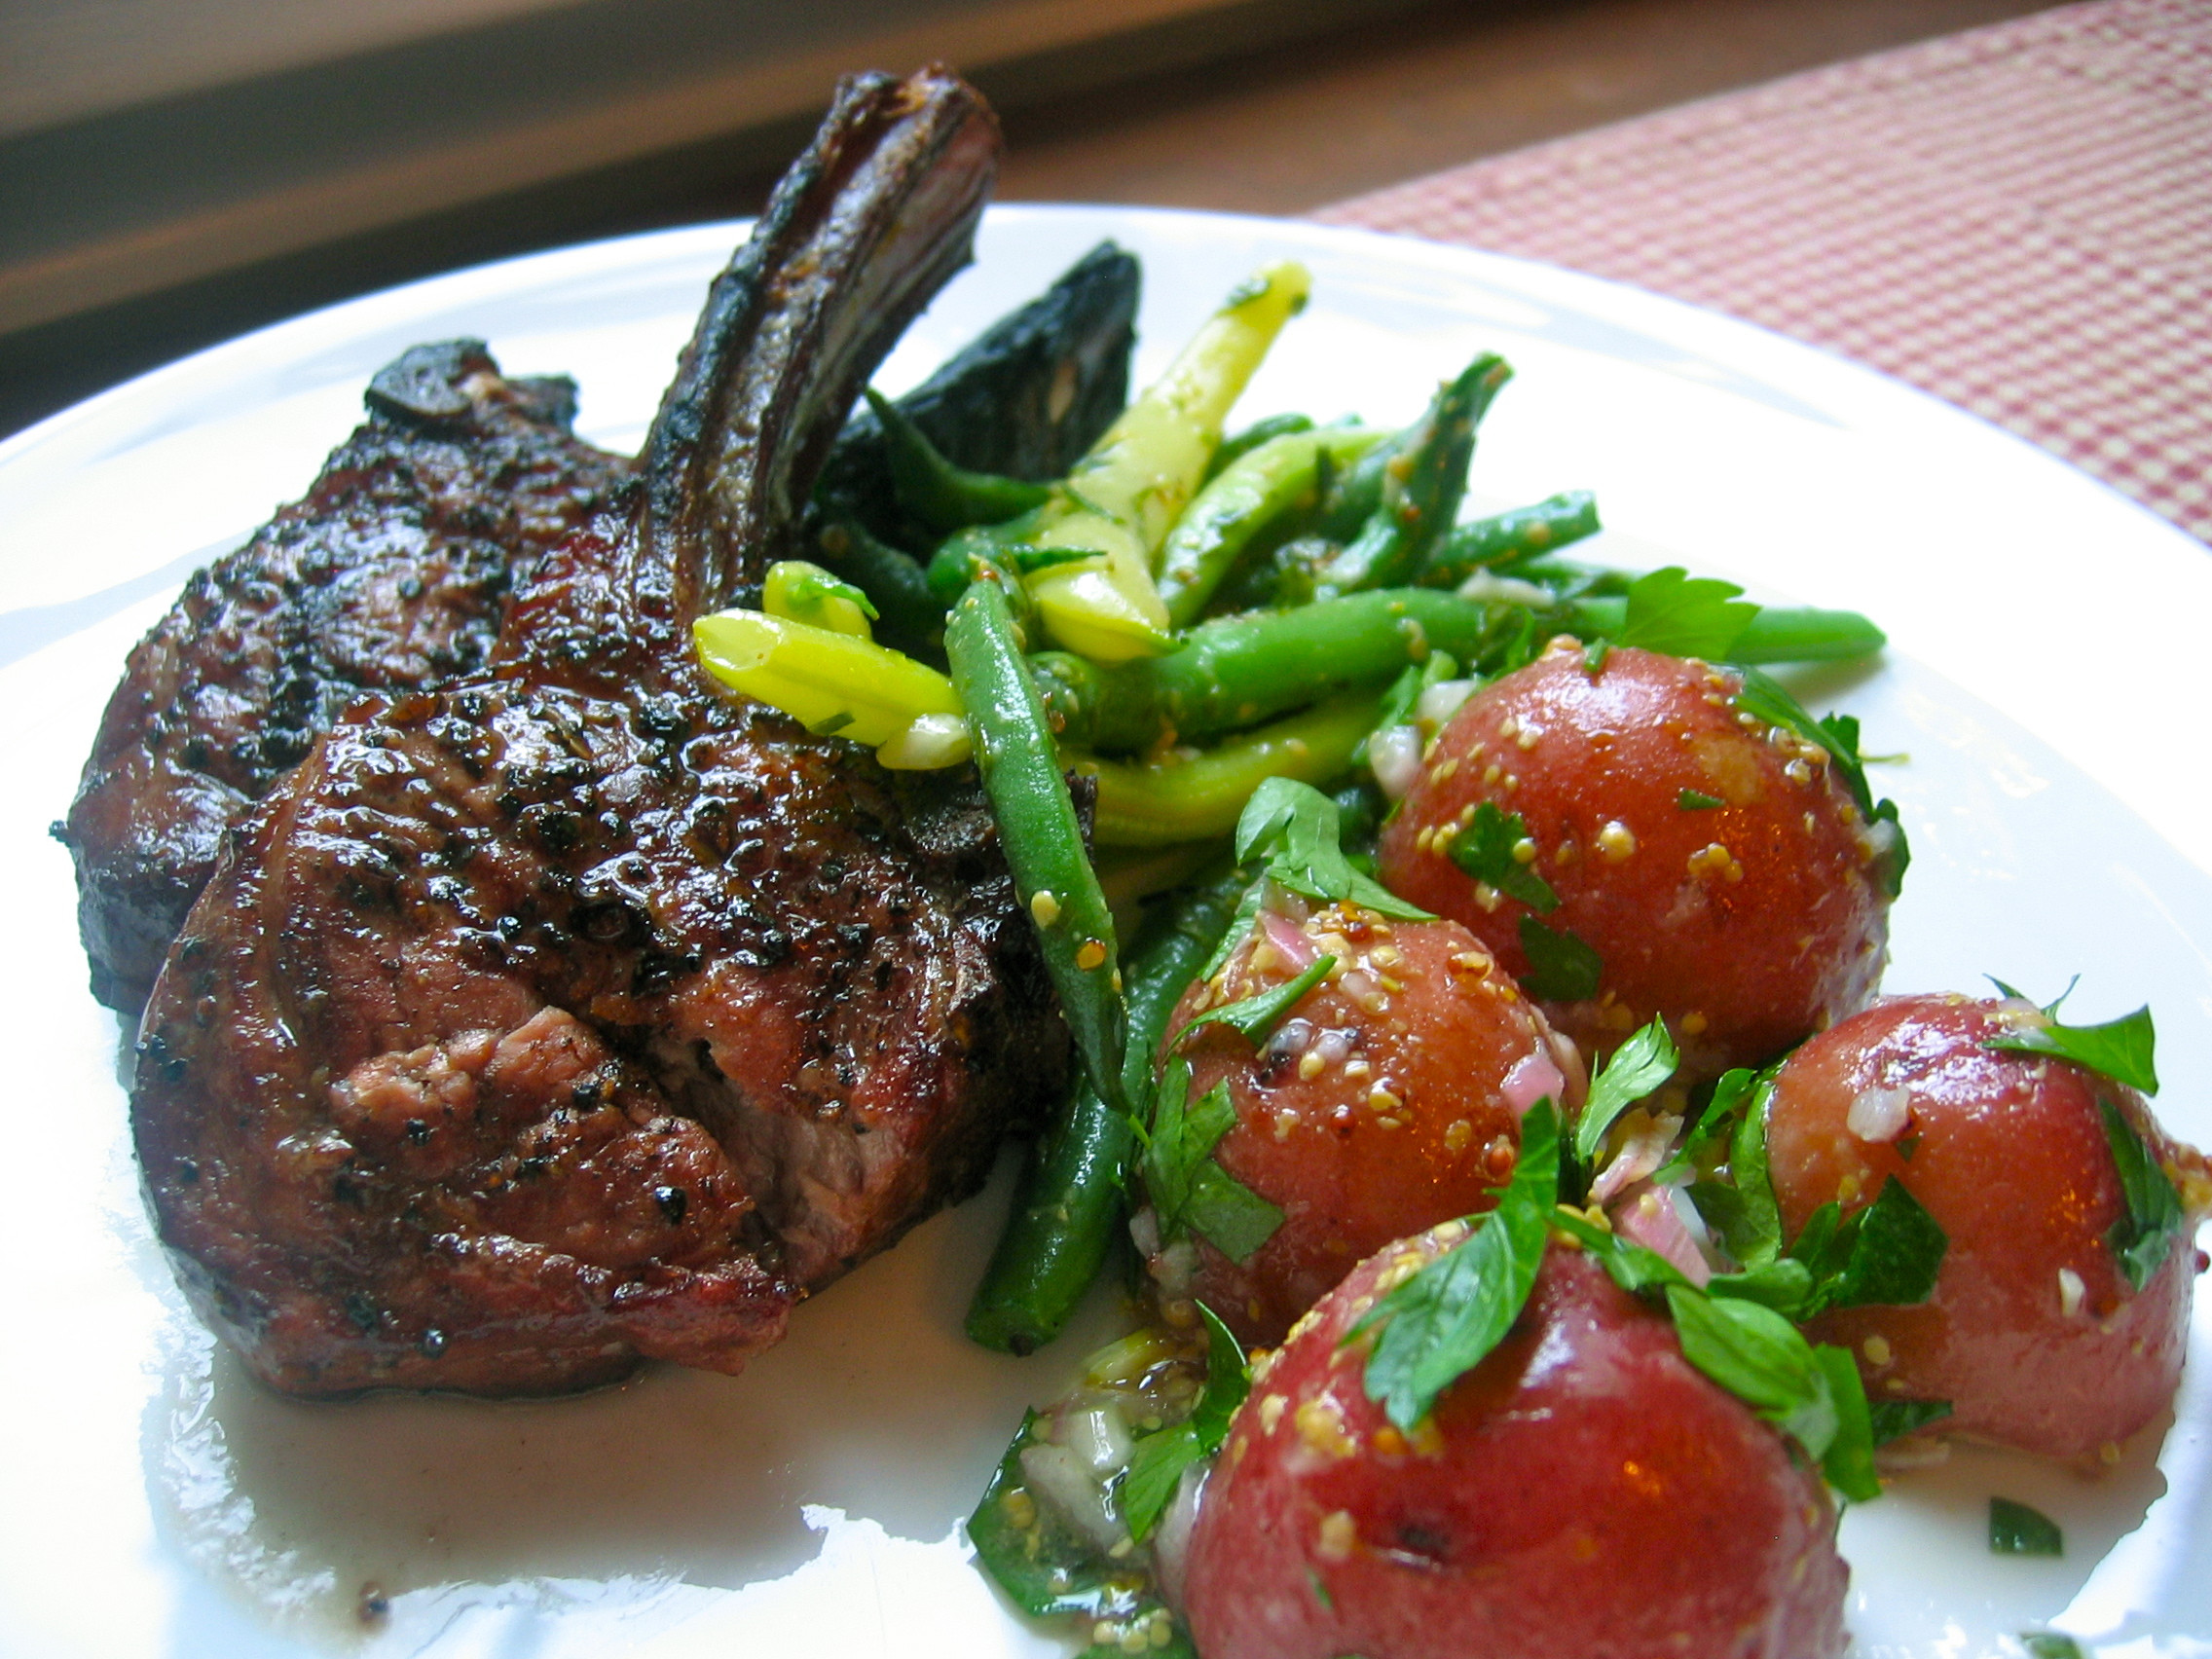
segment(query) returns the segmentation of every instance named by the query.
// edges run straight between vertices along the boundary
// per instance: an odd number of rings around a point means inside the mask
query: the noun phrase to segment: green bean
[[[1372,694],[1357,694],[1329,702],[1252,731],[1235,735],[1196,756],[1138,765],[1071,754],[1068,758],[1080,774],[1095,778],[1097,789],[1093,835],[1099,846],[1160,846],[1231,834],[1251,793],[1269,776],[1284,776],[1323,786],[1346,771],[1355,748],[1372,728],[1380,699]]]
[[[945,643],[954,684],[966,713],[972,746],[1020,902],[1033,919],[1048,973],[1092,1084],[1109,1103],[1123,1110],[1121,1076],[1124,1021],[1113,920],[1089,860],[1046,716],[1022,657],[1012,612],[1000,582],[984,578],[971,585],[948,618]]]
[[[1846,660],[1871,655],[1886,644],[1886,635],[1866,616],[1850,610],[1762,607],[1726,653],[1729,662],[1751,665]],[[1617,637],[1626,624],[1627,601],[1619,596],[1579,597],[1572,605],[1571,630],[1585,638]]]
[[[998,524],[1042,504],[1051,494],[1048,485],[964,469],[947,461],[901,409],[870,387],[864,392],[884,432],[887,458],[895,496],[903,507],[941,535],[975,525]]]
[[[1441,389],[1421,419],[1406,434],[1399,455],[1384,471],[1380,502],[1354,539],[1315,573],[1316,592],[1323,595],[1350,593],[1406,581],[1420,566],[1456,517],[1474,448],[1476,425],[1512,372],[1503,360],[1486,352]]]
[[[1283,434],[1256,447],[1205,486],[1170,531],[1162,550],[1158,588],[1174,628],[1187,628],[1200,616],[1219,583],[1265,533],[1279,526],[1286,516],[1316,505],[1324,472],[1350,465],[1387,436],[1368,428],[1342,426]]]
[[[1055,1337],[1086,1294],[1104,1260],[1123,1211],[1123,1173],[1134,1141],[1129,1114],[1111,1107],[1088,1082],[1077,1088],[1061,1118],[1035,1143],[1003,1235],[971,1305],[965,1329],[981,1346],[1017,1354],[1030,1352]],[[1153,1059],[1175,1004],[1225,933],[1246,883],[1235,870],[1214,874],[1180,894],[1124,964],[1128,1029],[1121,1089],[1132,1113],[1149,1116]]]
[[[1168,733],[1188,741],[1240,728],[1343,690],[1385,685],[1407,666],[1441,648],[1462,661],[1473,661],[1495,627],[1490,606],[1428,589],[1391,589],[1316,602],[1300,608],[1229,617],[1202,624],[1169,656],[1107,666],[1053,651],[1033,658],[1033,668],[1061,739],[1078,748],[1113,753],[1147,750]]]
[[[1204,473],[1204,480],[1209,482],[1245,454],[1277,437],[1312,430],[1315,424],[1310,417],[1297,413],[1286,413],[1266,418],[1225,437],[1215,451]]]
[[[1588,536],[1602,529],[1592,493],[1569,491],[1534,504],[1456,526],[1433,550],[1413,580],[1423,586],[1456,586],[1478,571],[1544,554]]]
[[[1865,615],[1849,610],[1765,607],[1751,619],[1727,655],[1729,661],[1751,665],[1843,660],[1870,655],[1887,645],[1885,633]]]
[[[932,593],[923,567],[910,556],[874,538],[856,519],[827,508],[816,544],[827,566],[861,589],[876,607],[883,632],[902,645],[919,647],[931,645],[942,628],[945,605]]]

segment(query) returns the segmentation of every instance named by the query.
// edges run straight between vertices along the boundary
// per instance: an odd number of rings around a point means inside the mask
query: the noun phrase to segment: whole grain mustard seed
[[[1319,1524],[1316,1542],[1316,1554],[1323,1562],[1342,1563],[1349,1559],[1357,1543],[1356,1524],[1347,1511],[1337,1510],[1324,1517]]]
[[[1079,970],[1092,971],[1104,965],[1107,958],[1107,951],[1103,941],[1093,939],[1085,941],[1077,950],[1075,960]]]
[[[1626,825],[1616,819],[1607,822],[1600,830],[1596,838],[1601,852],[1609,863],[1620,863],[1634,855],[1638,848],[1637,838]]]
[[[1515,842],[1511,850],[1511,855],[1516,863],[1524,866],[1532,865],[1538,856],[1538,849],[1533,839],[1524,836]]]
[[[1714,842],[1690,855],[1686,861],[1689,873],[1695,876],[1717,875],[1731,884],[1743,880],[1743,867],[1726,846],[1718,842]]]
[[[1063,909],[1057,898],[1051,890],[1040,890],[1032,895],[1029,905],[1033,919],[1039,928],[1050,928],[1059,920]]]

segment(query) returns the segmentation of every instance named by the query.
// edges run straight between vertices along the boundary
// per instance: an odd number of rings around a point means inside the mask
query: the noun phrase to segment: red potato
[[[1889,827],[1866,825],[1818,746],[1738,712],[1732,701],[1742,682],[1733,672],[1635,648],[1613,648],[1594,673],[1579,643],[1564,639],[1533,663],[1479,691],[1453,717],[1380,842],[1381,879],[1408,901],[1466,924],[1518,977],[1530,971],[1518,929],[1530,909],[1462,871],[1449,857],[1454,837],[1485,801],[1524,819],[1535,869],[1560,897],[1545,925],[1569,930],[1602,957],[1604,971],[1595,999],[1545,1006],[1555,1025],[1596,1055],[1661,1013],[1683,1052],[1685,1081],[1766,1061],[1799,1040],[1866,1005],[1885,962],[1887,903],[1876,869]],[[1685,790],[1720,805],[1684,806]]]
[[[1582,1064],[1478,941],[1456,923],[1390,921],[1352,903],[1325,905],[1300,922],[1269,912],[1215,977],[1189,990],[1169,1021],[1168,1053],[1189,1022],[1205,1009],[1280,986],[1324,953],[1338,958],[1338,975],[1306,994],[1261,1051],[1219,1025],[1200,1028],[1181,1050],[1193,1066],[1193,1100],[1226,1079],[1237,1120],[1213,1154],[1225,1170],[1286,1212],[1282,1227],[1242,1266],[1200,1238],[1179,1258],[1155,1252],[1156,1272],[1172,1294],[1202,1299],[1248,1344],[1272,1345],[1360,1259],[1389,1240],[1489,1206],[1517,1161],[1520,1115],[1546,1094],[1567,1110],[1582,1096]]]
[[[1930,1301],[1920,1306],[1851,1308],[1821,1316],[1813,1337],[1849,1346],[1859,1358],[1870,1398],[1949,1399],[1955,1411],[1940,1428],[2065,1459],[2105,1456],[2167,1406],[2183,1366],[2192,1283],[2202,1260],[2184,1236],[2140,1293],[2131,1288],[2105,1238],[2126,1208],[2098,1100],[2110,1100],[2142,1134],[2199,1214],[2207,1189],[2200,1156],[2165,1138],[2137,1092],[2061,1059],[1983,1049],[1983,1042],[2038,1018],[2029,1006],[1926,994],[1889,999],[1806,1043],[1779,1071],[1767,1117],[1770,1171],[1786,1227],[1793,1236],[1820,1204],[1838,1199],[1847,1214],[1874,1199],[1885,1180],[1899,1179],[1943,1229],[1950,1241]]]
[[[1363,1390],[1364,1342],[1340,1349],[1341,1336],[1384,1287],[1464,1233],[1457,1223],[1374,1255],[1325,1300],[1256,1377],[1201,1498],[1187,1563],[1185,1609],[1198,1648],[1211,1659],[1825,1659],[1843,1651],[1842,1604],[1848,1571],[1833,1548],[1834,1515],[1824,1488],[1768,1424],[1687,1364],[1669,1320],[1623,1293],[1587,1257],[1553,1248],[1519,1322],[1497,1349],[1449,1389],[1410,1445]]]

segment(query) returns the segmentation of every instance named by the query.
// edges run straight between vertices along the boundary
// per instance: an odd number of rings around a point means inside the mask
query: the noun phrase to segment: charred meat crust
[[[863,376],[965,250],[997,150],[987,110],[956,80],[857,83],[738,262],[753,298],[719,284],[635,484],[617,488],[591,527],[547,558],[510,609],[492,671],[442,688],[359,703],[243,824],[187,922],[145,1015],[133,1098],[133,1127],[159,1232],[195,1305],[268,1382],[306,1395],[392,1386],[540,1393],[603,1382],[649,1356],[733,1372],[780,1333],[793,1304],[981,1180],[1004,1126],[1065,1085],[1067,1040],[974,786],[896,784],[865,753],[717,693],[692,664],[686,629],[694,609],[741,586],[761,543],[794,523],[806,464]]]
[[[134,1016],[190,904],[211,870],[223,831],[301,759],[314,739],[363,691],[397,692],[478,670],[490,656],[514,585],[542,552],[587,521],[592,504],[628,464],[572,437],[574,387],[565,380],[504,379],[480,341],[416,347],[375,377],[366,395],[370,417],[329,459],[312,489],[240,548],[195,575],[173,607],[130,654],[60,833],[76,860],[81,928],[97,998]]]

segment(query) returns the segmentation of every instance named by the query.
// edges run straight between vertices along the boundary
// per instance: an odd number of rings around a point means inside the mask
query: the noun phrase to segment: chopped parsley
[[[2163,1264],[2174,1242],[2187,1231],[2187,1217],[2180,1196],[2142,1136],[2113,1103],[2100,1099],[2107,1138],[2118,1169],[2126,1212],[2108,1232],[2107,1242],[2134,1290],[2141,1291]]]
[[[1515,849],[1530,840],[1524,818],[1519,813],[1507,814],[1487,799],[1479,804],[1467,826],[1454,836],[1448,850],[1453,863],[1461,870],[1541,914],[1549,914],[1561,903],[1556,893],[1530,864],[1520,860]]]
[[[1997,1038],[1985,1039],[1981,1047],[1994,1051],[2047,1054],[2070,1061],[2146,1094],[2155,1095],[2159,1088],[2155,1066],[2156,1030],[2148,1005],[2113,1021],[2081,1027],[2064,1023],[2055,1018],[2058,1002],[2042,1011],[2042,1021]],[[2009,995],[2017,995],[1999,981],[1999,988]]]
[[[1571,931],[1564,928],[1554,931],[1530,915],[1524,915],[1519,922],[1519,936],[1530,969],[1522,977],[1523,988],[1540,999],[1566,1002],[1586,1001],[1597,994],[1603,975],[1604,962],[1599,953]]]
[[[1741,599],[1742,587],[1722,580],[1690,576],[1681,567],[1667,567],[1637,579],[1628,589],[1625,619],[1614,643],[1678,656],[1723,660],[1761,608]]]
[[[1677,793],[1677,805],[1679,809],[1687,811],[1709,810],[1722,807],[1725,803],[1721,798],[1685,787]]]
[[[1195,1103],[1187,1103],[1191,1070],[1187,1060],[1170,1060],[1157,1090],[1152,1123],[1146,1135],[1141,1169],[1164,1236],[1187,1228],[1201,1234],[1235,1261],[1247,1261],[1283,1221],[1283,1211],[1229,1175],[1210,1155],[1236,1120],[1226,1082],[1218,1083]]]
[[[1911,856],[1895,801],[1873,799],[1860,750],[1860,725],[1855,717],[1834,714],[1816,721],[1796,699],[1775,680],[1753,667],[1738,666],[1744,682],[1733,703],[1769,726],[1780,726],[1822,748],[1871,830],[1884,824],[1891,826],[1876,875],[1887,897],[1899,898]]]
[[[1236,825],[1235,855],[1239,865],[1262,861],[1266,876],[1282,889],[1324,903],[1348,900],[1388,918],[1419,921],[1434,919],[1429,913],[1398,898],[1347,861],[1341,844],[1341,814],[1335,802],[1312,787],[1281,776],[1265,780],[1253,793]]]
[[[1189,1022],[1177,1039],[1179,1044],[1199,1028],[1212,1023],[1227,1026],[1246,1038],[1255,1048],[1261,1046],[1301,999],[1329,976],[1338,961],[1334,955],[1323,955],[1302,973],[1282,985],[1207,1011]]]
[[[1662,1018],[1657,1017],[1635,1033],[1617,1050],[1591,1081],[1588,1095],[1574,1130],[1574,1154],[1584,1165],[1593,1162],[1611,1124],[1632,1105],[1649,1095],[1673,1076],[1678,1063],[1678,1052]]]
[[[1366,1390],[1401,1431],[1412,1431],[1445,1390],[1497,1347],[1528,1302],[1543,1255],[1557,1198],[1559,1132],[1556,1111],[1548,1097],[1532,1106],[1522,1122],[1520,1157],[1494,1210],[1472,1221],[1467,1239],[1427,1263],[1376,1303],[1346,1334],[1346,1345],[1375,1333],[1364,1373]]]
[[[1192,1416],[1182,1423],[1162,1428],[1137,1441],[1118,1491],[1119,1507],[1131,1538],[1141,1543],[1173,1497],[1187,1467],[1219,1452],[1234,1416],[1249,1389],[1249,1371],[1241,1346],[1212,1310],[1200,1302],[1198,1307],[1209,1333],[1206,1385]]]
[[[1913,1433],[1953,1414],[1951,1401],[1938,1399],[1901,1399],[1890,1398],[1870,1403],[1869,1410],[1875,1447],[1879,1447]]]
[[[1988,1537],[1991,1553],[2043,1557],[2063,1556],[2063,1535],[2060,1528],[2046,1516],[2024,1503],[1995,1495],[1989,1499]]]
[[[1949,1243],[1944,1230],[1897,1178],[1886,1180],[1874,1201],[1839,1219],[1839,1206],[1831,1201],[1816,1210],[1788,1253],[1806,1266],[1812,1274],[1811,1299],[1800,1316],[1808,1317],[1826,1309],[1872,1305],[1910,1306],[1924,1302],[1933,1291]]]

